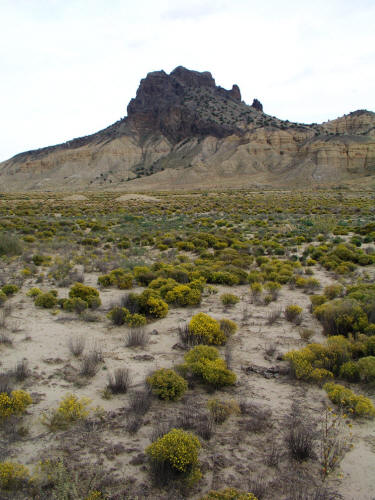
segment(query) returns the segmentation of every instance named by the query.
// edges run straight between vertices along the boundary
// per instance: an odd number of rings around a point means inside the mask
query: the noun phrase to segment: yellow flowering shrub
[[[221,490],[215,491],[213,490],[203,497],[200,498],[200,500],[257,500],[256,496],[249,492],[244,492],[234,488],[226,488]]]
[[[187,389],[188,385],[185,379],[179,375],[172,369],[162,369],[155,371],[152,375],[147,378],[147,383],[152,387],[153,391],[157,394],[160,399],[167,400],[178,400],[184,393]]]
[[[7,393],[0,393],[0,419],[6,418],[12,415],[17,415],[21,414],[25,412],[28,405],[32,403],[32,400],[29,394],[24,391],[20,390],[13,390],[9,396]]]
[[[330,400],[337,405],[349,408],[354,414],[358,416],[371,417],[375,417],[375,408],[370,399],[366,397],[361,395],[357,395],[349,389],[339,384],[330,383],[326,383],[323,387],[327,393]]]
[[[325,375],[329,378],[333,375],[338,375],[340,372],[340,368],[346,361],[350,359],[352,347],[351,341],[342,336],[333,336],[328,339],[326,344],[312,343],[302,349],[291,351],[285,354],[284,359],[288,359],[296,378],[306,380],[313,380],[320,382]],[[317,369],[325,371],[314,371]]]
[[[60,403],[57,409],[53,410],[49,413],[44,414],[42,417],[42,422],[53,430],[66,428],[72,423],[86,418],[90,413],[89,405],[91,400],[87,398],[79,398],[73,394],[67,394]]]
[[[146,453],[152,461],[163,464],[171,468],[174,473],[188,479],[194,478],[194,482],[201,477],[199,470],[198,453],[201,446],[199,439],[192,433],[179,429],[174,428],[146,448]]]
[[[290,362],[291,368],[294,374],[297,379],[308,380],[313,370],[312,361],[314,360],[314,356],[312,352],[307,348],[302,348],[304,349],[290,351],[284,355],[284,359],[288,360]]]
[[[165,299],[167,303],[172,303],[182,307],[187,306],[191,306],[200,304],[201,300],[201,291],[197,288],[192,288],[187,285],[179,284],[165,294]]]
[[[84,500],[99,500],[103,499],[102,493],[101,492],[97,490],[94,490],[88,494],[85,498]]]
[[[167,316],[168,312],[168,304],[161,299],[162,298],[152,297],[151,295],[147,301],[147,314],[152,317],[157,318],[163,318]]]
[[[212,318],[208,315],[204,313],[199,313],[194,315],[190,321],[188,328],[191,333],[196,336],[200,339],[205,343],[210,344],[220,345],[225,344],[227,339],[224,333],[220,328],[219,322]]]
[[[18,488],[31,477],[28,470],[24,465],[18,463],[12,462],[0,462],[0,487],[6,490]]]
[[[323,384],[325,382],[329,379],[333,379],[333,373],[323,368],[314,368],[310,374],[310,378],[315,382],[319,384]]]

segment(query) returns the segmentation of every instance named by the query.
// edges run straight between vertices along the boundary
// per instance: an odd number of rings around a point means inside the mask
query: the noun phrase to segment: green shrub
[[[42,294],[42,290],[36,287],[32,287],[27,293],[26,295],[33,298],[38,296],[38,295]]]
[[[217,349],[209,346],[196,346],[184,355],[187,370],[191,371],[191,373],[201,379],[205,383],[214,388],[217,388],[228,385],[233,385],[236,381],[236,375],[232,371],[228,369],[224,360],[220,358]]]
[[[375,380],[375,356],[368,356],[360,359],[357,363],[358,368],[361,380],[365,382],[371,382]]]
[[[231,286],[239,284],[240,280],[235,274],[225,271],[216,271],[208,273],[207,280],[208,283],[227,285]]]
[[[285,319],[290,322],[297,323],[300,321],[302,313],[302,309],[300,306],[293,304],[286,306],[284,313]]]
[[[168,369],[162,369],[155,371],[152,375],[147,378],[147,383],[152,387],[153,391],[157,394],[160,399],[167,400],[172,400],[174,401],[180,399],[187,389],[188,386],[186,380],[175,372],[174,370]]]
[[[277,299],[281,286],[278,282],[274,281],[267,281],[264,286],[264,287],[269,293],[272,298],[273,301]]]
[[[327,301],[327,298],[323,295],[311,295],[310,297],[311,305],[311,309],[313,313],[317,307],[323,304]]]
[[[311,371],[310,375],[310,379],[315,382],[321,385],[326,382],[330,379],[333,379],[334,376],[332,372],[323,368],[315,368]]]
[[[358,302],[352,299],[334,299],[334,300],[321,305],[314,310],[314,314],[321,323],[325,334],[332,335],[342,335],[347,336],[351,333],[359,332],[364,330],[368,324],[368,319],[366,314]]]
[[[7,296],[1,289],[0,292],[0,306],[7,300]]]
[[[6,233],[0,233],[0,256],[6,255],[7,256],[11,256],[18,255],[22,253],[22,247],[21,243],[17,237]]]
[[[233,294],[227,293],[220,295],[220,297],[221,301],[224,306],[231,306],[236,304],[240,301],[239,297]]]
[[[44,257],[41,255],[37,255],[37,254],[32,256],[32,260],[35,266],[40,266],[42,265],[44,261]]]
[[[148,286],[150,282],[151,282],[157,277],[155,273],[149,268],[146,266],[135,266],[133,270],[135,278],[140,285],[143,286]]]
[[[127,308],[123,307],[114,307],[107,315],[107,317],[111,320],[114,325],[120,326],[126,323],[127,320],[130,314],[129,310]]]
[[[331,285],[327,285],[324,289],[324,296],[329,300],[339,297],[343,294],[344,288],[341,284],[333,284]]]
[[[147,324],[146,318],[142,315],[136,313],[132,315],[127,308],[123,307],[115,307],[109,312],[107,316],[112,322],[114,324],[118,326],[125,324],[131,327],[143,326]]]
[[[195,363],[204,359],[215,360],[220,357],[217,348],[210,346],[204,345],[200,345],[195,347],[189,351],[183,356],[188,365],[190,366]]]
[[[181,284],[176,286],[165,294],[165,301],[168,303],[172,303],[178,305],[182,307],[187,306],[192,306],[200,304],[201,300],[201,293],[199,289],[194,288],[193,290],[190,286]]]
[[[326,345],[317,343],[313,343],[301,349],[288,352],[283,358],[290,361],[291,368],[296,378],[306,380],[313,380],[317,377],[316,381],[321,381],[322,376],[326,375],[330,378],[330,375],[324,372],[316,372],[312,375],[313,369],[323,369],[330,372],[335,375],[339,374],[341,365],[350,360],[352,345],[349,340],[342,336],[333,336],[328,339]]]
[[[74,298],[79,298],[87,302],[89,308],[95,309],[100,306],[101,302],[98,290],[93,287],[87,286],[81,283],[77,282],[71,288],[69,292],[69,298],[73,299]]]
[[[208,315],[204,313],[199,313],[194,315],[190,321],[188,327],[191,334],[195,335],[200,342],[209,344],[220,345],[225,344],[227,339],[224,333],[220,328],[219,322],[212,318]]]
[[[30,478],[30,474],[28,469],[23,465],[18,463],[12,462],[0,462],[0,488],[7,490],[15,490],[21,488]]]
[[[375,354],[375,335],[372,335],[372,336],[365,338],[364,343],[366,351],[366,354],[369,355],[374,356]]]
[[[374,417],[375,415],[375,409],[370,399],[365,397],[361,395],[357,395],[347,388],[341,385],[329,382],[323,386],[327,393],[330,400],[334,403],[338,405],[349,409],[355,416]]]
[[[225,489],[214,491],[216,490],[211,490],[208,494],[200,498],[199,500],[258,500],[256,496],[249,492],[245,492],[234,488],[225,488]]]
[[[11,296],[18,292],[19,291],[19,287],[17,285],[11,284],[5,284],[1,289],[3,293],[7,296]]]
[[[103,275],[98,277],[98,284],[104,287],[115,286],[120,289],[128,289],[132,288],[134,276],[131,273],[127,273],[123,268],[118,268],[113,270],[109,274]]]
[[[238,328],[237,324],[233,321],[228,319],[221,319],[220,322],[220,328],[221,330],[224,334],[226,338],[228,338],[236,332]]]
[[[112,286],[111,285],[111,278],[109,274],[107,274],[99,276],[97,281],[98,285],[104,287],[104,288]]]
[[[63,300],[62,305],[62,306],[65,311],[74,312],[80,314],[88,308],[88,303],[84,300],[78,297],[74,297],[76,298],[67,299]]]
[[[224,422],[233,414],[240,414],[240,408],[238,404],[235,400],[221,401],[216,398],[213,398],[208,401],[207,406],[211,415],[211,416],[215,423],[220,424]]]
[[[160,473],[164,474],[168,477],[185,479],[191,486],[202,477],[199,469],[198,454],[201,447],[199,440],[194,434],[183,430],[174,428],[146,448],[146,453],[155,467]]]
[[[360,375],[358,366],[357,362],[351,361],[347,361],[341,365],[339,374],[341,378],[342,378],[350,382],[358,382],[360,379]]]
[[[53,293],[49,292],[45,293],[42,293],[37,295],[35,299],[35,304],[36,306],[49,309],[54,307],[57,305],[58,301],[56,297]]]
[[[375,323],[370,323],[366,328],[365,326],[364,333],[369,336],[373,336],[375,339]]]

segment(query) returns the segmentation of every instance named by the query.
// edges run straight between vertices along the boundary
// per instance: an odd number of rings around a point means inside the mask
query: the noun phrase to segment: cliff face
[[[262,104],[255,98],[251,107],[241,101],[240,89],[235,84],[230,91],[217,86],[210,72],[201,73],[178,67],[169,75],[162,71],[150,73],[141,82],[135,98],[130,101],[126,118],[95,134],[70,141],[63,144],[20,154],[0,164],[0,191],[109,189],[116,188],[123,190],[225,187],[242,187],[258,184],[278,186],[308,186],[337,184],[375,175],[375,113],[361,110],[323,124],[304,125],[279,120],[264,113]]]

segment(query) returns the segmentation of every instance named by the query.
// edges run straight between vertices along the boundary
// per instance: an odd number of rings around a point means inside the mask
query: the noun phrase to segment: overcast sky
[[[265,112],[283,119],[308,123],[325,121],[358,109],[375,110],[375,0],[105,0],[0,0],[0,161],[22,151],[50,145],[92,133],[107,126],[126,115],[127,104],[136,93],[140,79],[151,71],[163,69],[169,73],[178,65],[201,71],[210,70],[218,85],[229,88],[236,82],[241,90],[243,100],[250,104],[255,96],[263,103]]]

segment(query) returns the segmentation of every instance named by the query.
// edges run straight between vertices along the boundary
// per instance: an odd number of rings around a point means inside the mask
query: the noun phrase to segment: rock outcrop
[[[365,180],[375,174],[375,113],[361,110],[322,124],[299,124],[280,120],[264,113],[262,104],[255,98],[251,106],[242,101],[239,87],[234,84],[230,90],[218,87],[210,72],[191,71],[180,66],[168,75],[163,70],[150,73],[141,82],[135,98],[128,105],[128,116],[96,134],[72,140],[60,145],[22,153],[0,164],[0,191],[114,189],[127,190],[226,187],[242,187],[259,185],[307,187],[317,185],[335,185],[360,179]]]
[[[263,112],[263,106],[259,100],[255,98],[254,99],[252,105],[252,107],[258,110],[259,111]]]

